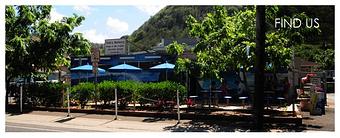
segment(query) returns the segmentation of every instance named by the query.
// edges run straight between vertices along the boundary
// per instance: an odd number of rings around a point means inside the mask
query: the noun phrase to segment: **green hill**
[[[161,10],[147,21],[140,27],[129,36],[129,41],[131,44],[131,51],[140,51],[147,50],[161,42],[161,38],[173,39],[182,38],[187,38],[189,37],[185,22],[188,16],[192,15],[197,18],[201,18],[205,16],[208,12],[212,10],[212,6],[167,6]],[[237,6],[228,6],[227,9],[233,9],[238,10]],[[234,10],[229,10],[232,11]]]

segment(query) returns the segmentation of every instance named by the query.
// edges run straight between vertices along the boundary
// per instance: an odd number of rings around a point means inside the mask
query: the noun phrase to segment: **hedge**
[[[160,82],[145,83],[133,81],[121,81],[117,82],[111,81],[104,81],[97,84],[98,92],[96,95],[95,90],[95,84],[88,82],[75,85],[70,88],[70,97],[72,101],[76,101],[82,108],[90,101],[98,100],[103,102],[105,107],[109,101],[114,101],[114,92],[117,87],[119,103],[120,108],[126,107],[128,103],[134,101],[141,104],[142,106],[146,104],[152,104],[156,101],[176,101],[176,91],[179,90],[180,98],[180,102],[183,102],[187,93],[186,89],[183,85],[173,82],[168,81]],[[34,106],[51,106],[58,107],[63,106],[62,104],[66,99],[66,88],[68,85],[61,83],[57,83],[45,82],[43,83],[34,83],[28,84],[23,87],[23,94],[24,102],[28,103]],[[19,100],[19,92],[20,88],[16,85],[10,85],[8,91],[16,97],[17,103]]]
[[[180,101],[183,102],[185,98],[186,94],[186,89],[184,86],[177,83],[168,81],[151,83],[144,83],[133,81],[121,81],[117,82],[111,81],[105,81],[97,84],[98,92],[98,96],[100,101],[104,101],[103,102],[105,106],[109,101],[114,101],[114,92],[117,87],[118,100],[120,98],[120,107],[125,107],[128,102],[132,102],[134,101],[144,105],[148,103],[154,103],[153,100],[157,101],[161,100],[162,101],[176,101],[176,91],[179,90],[180,96]],[[71,97],[78,101],[80,105],[85,105],[88,100],[94,100],[94,83],[82,83],[72,87],[72,92],[74,96]]]
[[[94,88],[94,84],[89,82],[85,82],[87,83],[81,83],[72,87],[71,90],[70,95],[71,99],[79,100],[78,101],[79,103],[82,109],[83,109],[87,102],[94,99],[95,97]]]
[[[45,82],[43,83],[32,83],[23,85],[23,99],[24,103],[27,103],[34,106],[47,106],[47,107],[51,106],[58,107],[62,106],[62,102],[63,93],[67,85],[65,84],[59,83]],[[18,85],[10,85],[8,90],[11,95],[15,97],[16,103],[19,103],[20,90],[20,86]]]

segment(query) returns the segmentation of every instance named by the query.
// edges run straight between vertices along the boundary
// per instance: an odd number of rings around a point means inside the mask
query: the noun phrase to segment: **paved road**
[[[6,122],[6,132],[85,132],[94,131],[92,130],[83,129],[69,128],[61,127],[57,127],[42,125],[31,124],[17,123]],[[96,131],[99,132],[103,132],[101,131]]]

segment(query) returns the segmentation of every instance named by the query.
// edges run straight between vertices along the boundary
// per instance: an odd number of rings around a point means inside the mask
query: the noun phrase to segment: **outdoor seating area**
[[[225,96],[223,98],[213,97],[212,97],[211,101],[211,105],[210,107],[214,108],[218,108],[227,109],[230,107],[235,108],[246,109],[250,109],[252,103],[251,99],[253,99],[253,97],[241,96],[239,97]],[[265,105],[265,109],[276,110],[287,106],[287,100],[283,97],[265,97],[264,101]],[[189,96],[187,102],[188,108],[205,108],[209,107],[209,98],[207,97],[202,97],[204,98],[194,95],[196,96]]]

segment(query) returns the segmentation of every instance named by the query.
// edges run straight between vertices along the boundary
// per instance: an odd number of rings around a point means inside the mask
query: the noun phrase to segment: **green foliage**
[[[57,83],[46,82],[42,83],[34,83],[28,84],[23,86],[24,102],[29,103],[34,106],[45,106],[50,107],[48,106],[58,107],[62,106],[62,102],[63,92],[65,89],[67,85],[62,83]],[[20,86],[16,85],[10,85],[8,91],[13,95],[20,95]],[[16,99],[18,103],[19,101],[19,97],[17,97]]]
[[[252,65],[254,65],[255,51],[255,27],[256,11],[252,6],[236,12],[228,17],[227,10],[221,6],[215,6],[213,12],[209,13],[200,21],[191,16],[187,20],[190,35],[199,39],[200,41],[195,47],[194,51],[197,56],[197,63],[202,77],[206,77],[221,78],[219,73],[226,71],[239,71],[242,67],[244,72],[249,70]],[[299,45],[304,42],[304,36],[312,33],[314,34],[319,32],[321,30],[305,28],[293,29],[281,29],[271,28],[269,24],[266,34],[266,47],[267,63],[272,64],[272,71],[275,73],[280,67],[287,67],[290,63],[292,52],[290,48],[294,46]],[[278,8],[274,6],[266,8],[266,19],[272,21],[277,16]],[[305,13],[296,13],[291,17],[306,18],[308,17]],[[288,16],[284,16],[284,18],[288,18]],[[247,48],[249,52],[247,54]]]
[[[335,64],[335,60],[334,49],[326,49],[318,47],[318,45],[311,45],[304,44],[294,47],[294,53],[295,55],[304,59],[318,63],[320,66],[321,64],[321,69],[330,70],[334,70]]]
[[[110,81],[105,81],[98,84],[99,100],[106,102],[114,100],[114,91],[116,87],[117,89],[118,100],[119,98],[121,107],[127,106],[125,103],[135,101],[143,104],[150,103],[154,103],[149,99],[155,100],[176,101],[176,91],[179,90],[181,102],[183,102],[185,98],[186,94],[186,89],[184,86],[177,83],[168,81],[155,83],[144,83],[133,81],[122,81],[118,82]],[[85,105],[88,100],[93,100],[94,84],[90,83],[82,83],[72,87],[71,94],[72,92],[72,98],[77,100],[82,104],[80,105]]]
[[[204,16],[208,12],[212,10],[212,6],[167,6],[161,10],[147,21],[143,25],[133,32],[129,38],[129,41],[134,44],[130,47],[132,51],[138,51],[147,50],[151,48],[152,46],[156,46],[160,42],[162,38],[172,39],[187,38],[189,37],[188,31],[185,23],[186,19],[190,14],[196,18],[200,18]]]
[[[168,81],[163,81],[165,82],[151,83],[147,83],[142,86],[143,90],[140,94],[144,97],[156,100],[158,99],[168,101],[176,101],[176,94],[177,90],[179,91],[179,95],[182,102],[183,101],[185,96],[186,96],[186,89],[184,86],[177,83]]]
[[[254,63],[255,37],[255,8],[252,6],[245,6],[241,7],[233,6],[224,6],[224,11],[219,10],[218,16],[215,16],[216,12],[212,6],[168,6],[152,17],[133,33],[129,39],[134,44],[133,51],[146,50],[160,42],[160,38],[172,38],[170,39],[184,38],[192,36],[198,38],[203,41],[197,45],[197,49],[204,49],[205,45],[208,47],[215,47],[209,52],[195,52],[196,54],[200,53],[201,57],[200,62],[191,62],[191,64],[198,63],[196,70],[201,70],[205,73],[209,64],[212,63],[214,70],[210,73],[214,76],[218,76],[217,70],[239,70],[241,67],[247,71]],[[303,43],[316,43],[320,44],[327,42],[328,49],[334,49],[334,6],[266,6],[266,22],[267,31],[266,35],[268,48],[266,50],[271,59],[266,61],[275,66],[267,69],[274,71],[273,67],[280,68],[287,65],[290,61],[286,60],[290,52],[288,48],[297,46]],[[302,19],[309,17],[313,18],[315,17],[319,18],[320,29],[308,29],[304,28],[294,29],[275,29],[273,22],[276,17],[289,18],[296,17]],[[213,57],[217,57],[225,64],[220,64],[212,59]],[[278,50],[283,54],[284,59],[277,58]],[[246,51],[247,46],[251,48],[248,57]],[[232,53],[221,57],[220,50],[223,53]],[[222,45],[221,48],[215,48],[216,43]],[[283,61],[281,65],[279,61],[272,61],[277,59]],[[223,61],[229,61],[233,63],[231,64]],[[210,38],[211,41],[205,40]],[[308,54],[308,51],[303,52]],[[222,67],[215,67],[219,65]]]
[[[183,54],[184,50],[185,44],[180,44],[176,42],[178,41],[176,41],[172,43],[166,47],[167,52],[168,54],[173,55],[178,58],[177,59],[175,65],[175,73],[179,74],[184,72],[189,71],[191,61],[187,58],[182,58],[181,55]]]
[[[114,101],[115,96],[114,93],[115,89],[117,88],[118,99],[120,99],[120,105],[124,107],[128,101],[129,102],[135,101],[142,104],[151,103],[155,102],[151,100],[176,101],[176,95],[177,89],[179,92],[180,102],[184,102],[185,98],[187,94],[186,88],[182,85],[178,83],[168,81],[151,83],[144,83],[133,81],[122,81],[118,82],[110,81],[104,81],[96,85],[98,89],[99,95],[99,101],[104,101],[105,104],[110,101]],[[57,107],[62,106],[63,94],[66,94],[66,87],[69,87],[68,84],[58,83],[45,82],[43,83],[34,83],[29,85],[25,85],[23,90],[24,90],[25,97],[24,101],[29,103],[31,102],[33,106],[52,106]],[[70,92],[70,98],[77,101],[82,108],[90,101],[94,101],[95,97],[94,92],[95,85],[89,82],[85,82],[71,87]],[[10,85],[8,90],[10,94],[19,95],[19,86],[14,85]]]
[[[178,44],[176,40],[175,42],[172,43],[166,47],[167,53],[171,54],[172,55],[179,55],[183,54],[184,50],[185,44]]]
[[[104,102],[104,104],[109,101],[115,98],[114,95],[115,97],[114,93],[116,88],[116,84],[110,81],[106,81],[99,83],[97,86],[99,93],[99,100],[105,101]]]
[[[6,6],[5,18],[6,40],[6,80],[8,81],[16,77],[25,77],[37,74],[41,69],[46,73],[59,69],[60,66],[70,66],[70,61],[66,59],[70,55],[85,54],[89,52],[89,48],[90,46],[88,40],[84,39],[81,33],[72,33],[75,27],[78,27],[85,18],[74,14],[72,17],[65,17],[60,21],[50,22],[50,14],[52,6],[45,5],[43,6]]]
[[[267,56],[268,54],[267,61],[267,62],[271,63],[272,66],[267,66],[267,70],[271,70],[274,71],[275,74],[279,67],[288,67],[291,62],[292,56],[292,52],[291,48],[288,48],[287,45],[288,44],[290,40],[283,35],[285,34],[281,34],[276,32],[271,32],[273,33],[267,33],[266,36],[267,36],[266,43],[268,45],[265,49]]]
[[[230,58],[226,55],[226,51],[230,50],[230,43],[233,43],[233,41],[229,41],[229,39],[235,37],[235,33],[229,33],[231,27],[233,29],[233,25],[230,21],[231,17],[228,17],[227,12],[223,7],[219,6],[215,6],[212,13],[207,14],[202,21],[196,20],[193,16],[189,16],[186,22],[188,26],[190,35],[199,39],[199,43],[195,47],[194,51],[197,56],[197,63],[200,69],[202,77],[207,77],[220,78],[219,73],[227,70],[228,61]]]
[[[94,84],[92,83],[86,82],[88,83],[81,83],[72,87],[70,97],[73,99],[78,100],[81,106],[81,108],[85,108],[84,107],[88,101],[94,99]]]
[[[176,61],[175,65],[175,69],[174,67],[176,73],[178,74],[181,73],[188,71],[190,73],[191,60],[187,58],[178,58]]]
[[[328,49],[320,52],[322,53],[320,54],[315,56],[315,61],[319,64],[321,65],[322,69],[329,70],[334,70],[335,64],[335,53],[333,49]]]

